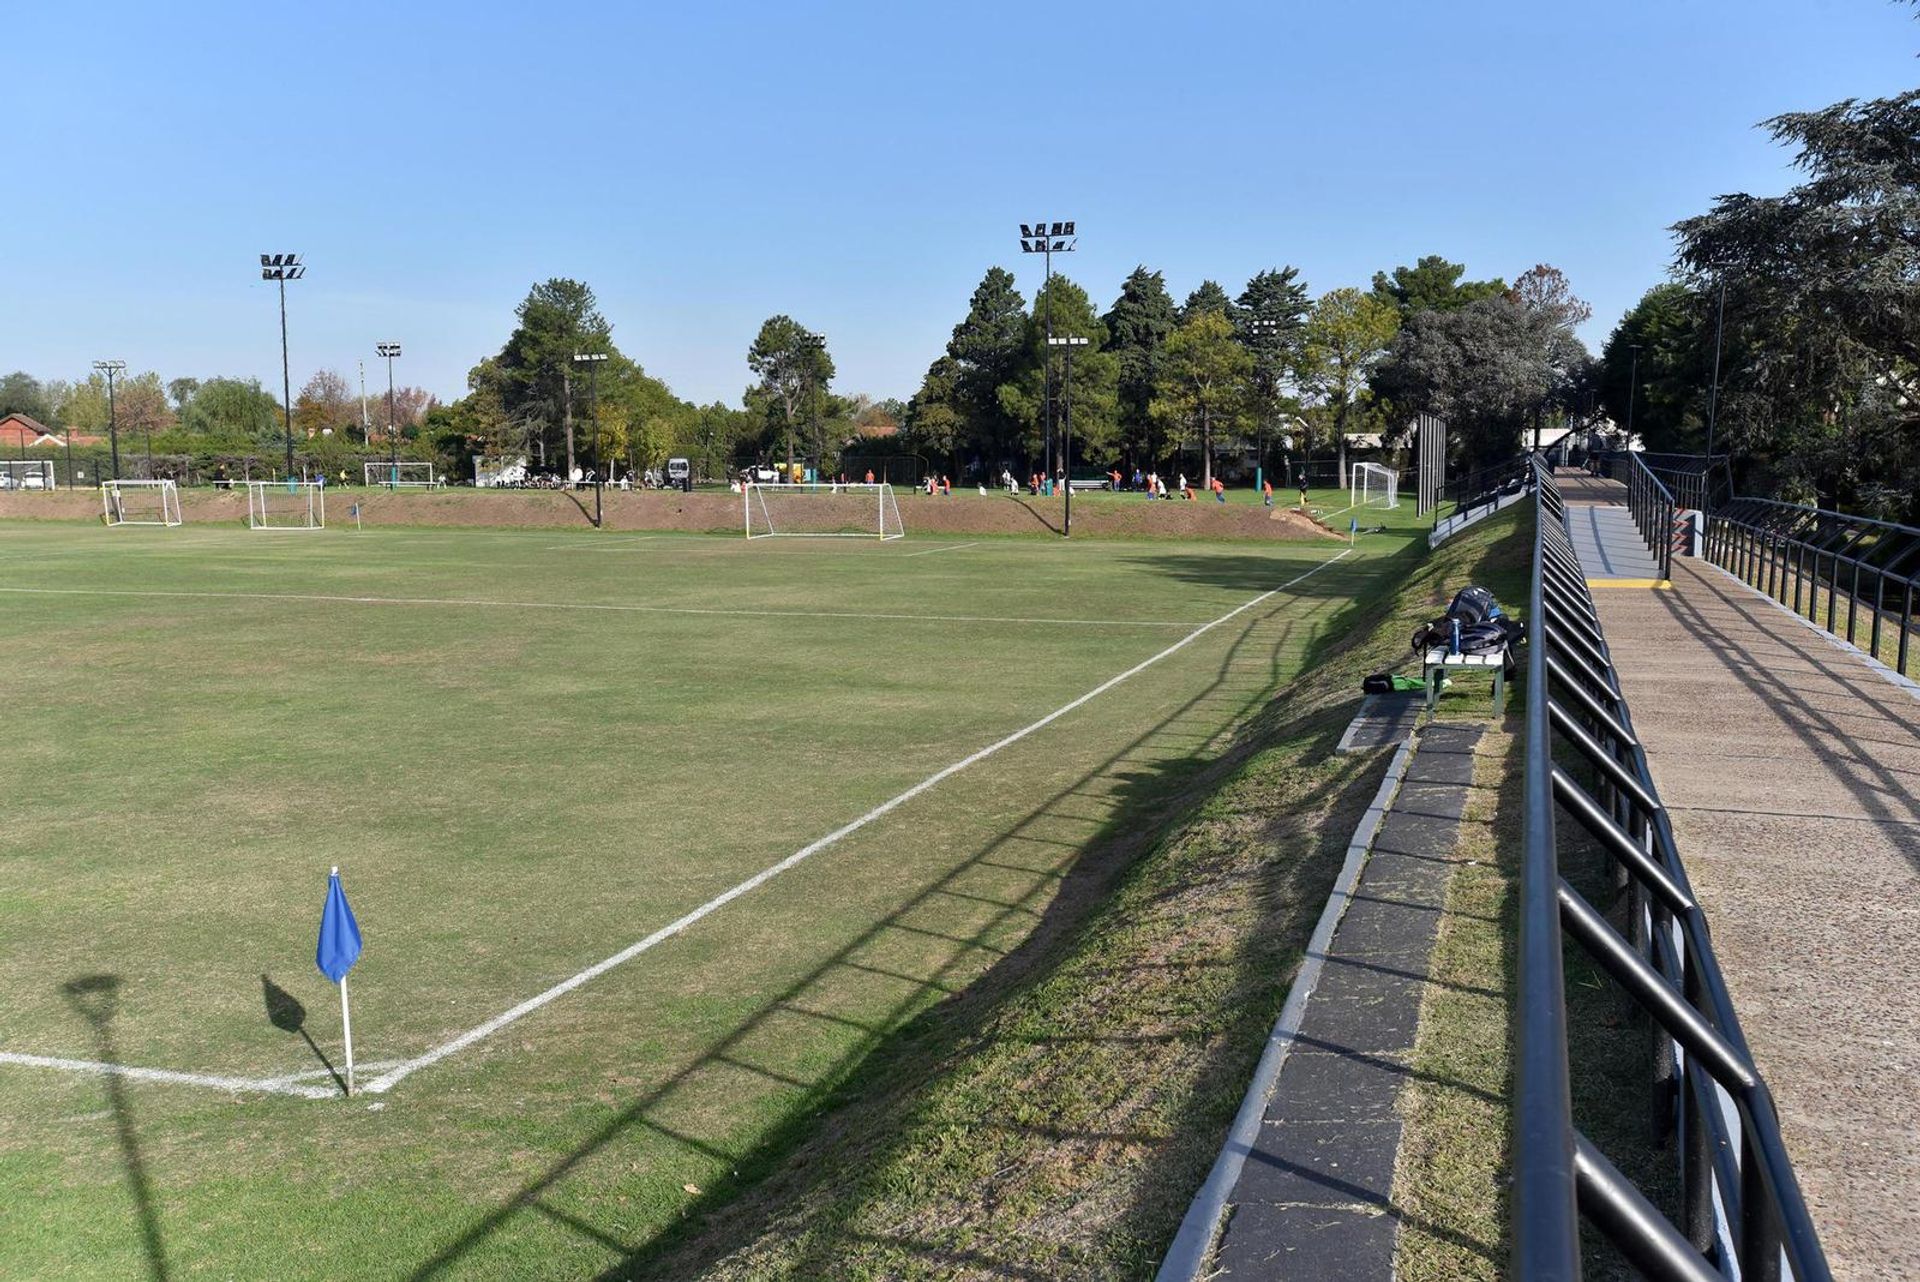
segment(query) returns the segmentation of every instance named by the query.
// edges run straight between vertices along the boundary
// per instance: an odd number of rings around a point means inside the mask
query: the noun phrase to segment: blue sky
[[[254,374],[278,389],[278,316],[257,253],[299,251],[311,273],[289,289],[294,384],[320,365],[348,373],[385,338],[406,344],[398,375],[451,399],[474,361],[498,349],[531,282],[571,274],[594,286],[622,348],[690,399],[735,401],[748,380],[743,355],[763,317],[784,311],[828,335],[843,390],[909,396],[989,264],[1013,267],[1030,293],[1040,264],[1017,253],[1017,222],[1075,218],[1081,250],[1061,263],[1105,307],[1136,263],[1163,270],[1177,299],[1209,275],[1236,293],[1253,271],[1293,263],[1317,293],[1433,252],[1507,278],[1542,260],[1561,267],[1596,310],[1590,345],[1666,270],[1669,226],[1727,191],[1777,192],[1791,177],[1756,123],[1768,115],[1911,87],[1920,32],[1910,9],[1872,0],[1284,4],[832,5],[13,5],[0,20],[10,71],[0,130],[9,182],[0,213],[0,368],[77,379],[98,356],[175,375]]]

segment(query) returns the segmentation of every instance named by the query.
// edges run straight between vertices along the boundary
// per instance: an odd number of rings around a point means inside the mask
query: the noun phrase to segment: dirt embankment
[[[350,505],[359,503],[364,524],[496,528],[590,528],[594,505],[593,492],[448,490],[395,492],[348,487],[327,493],[329,524],[352,524]],[[1075,502],[1074,533],[1090,537],[1272,539],[1312,540],[1332,537],[1331,531],[1296,510],[1236,504],[1131,501],[1125,496]],[[1058,534],[1062,520],[1062,500],[1008,495],[934,497],[904,492],[897,497],[902,520],[909,534],[957,535]],[[743,528],[742,499],[734,493],[607,492],[603,496],[606,528],[614,530],[729,531]],[[102,504],[95,490],[55,493],[0,493],[0,519],[99,520]],[[184,520],[190,524],[246,523],[245,492],[193,489],[180,491]]]

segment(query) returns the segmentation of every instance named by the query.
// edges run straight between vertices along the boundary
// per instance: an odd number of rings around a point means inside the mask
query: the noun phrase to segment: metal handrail
[[[1767,499],[1736,498],[1709,516],[1705,551],[1710,561],[1835,636],[1857,644],[1857,626],[1863,606],[1870,622],[1864,648],[1878,659],[1886,625],[1897,628],[1890,667],[1905,677],[1911,664],[1920,669],[1915,637],[1920,625],[1915,612],[1920,580],[1920,528]],[[1844,630],[1839,617],[1843,598],[1845,605]]]
[[[1581,1268],[1579,1221],[1584,1215],[1641,1273],[1655,1279],[1823,1282],[1832,1277],[1781,1138],[1773,1102],[1748,1049],[1627,706],[1550,470],[1538,467],[1528,666],[1514,1123],[1513,1272],[1522,1279],[1578,1279]],[[1678,1227],[1575,1128],[1572,1116],[1563,951],[1567,937],[1579,944],[1649,1016],[1654,1042],[1654,1124],[1661,1137],[1676,1136],[1682,1193]],[[1628,888],[1625,936],[1560,874],[1557,818],[1563,810],[1610,855]],[[1595,790],[1555,762],[1555,747],[1598,780]]]
[[[1638,454],[1632,454],[1627,477],[1628,505],[1636,526],[1658,563],[1659,579],[1663,582],[1670,580],[1673,548],[1677,532],[1674,519],[1677,508],[1673,494]]]

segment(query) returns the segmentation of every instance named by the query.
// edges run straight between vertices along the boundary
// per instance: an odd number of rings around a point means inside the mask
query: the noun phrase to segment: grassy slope
[[[1123,839],[1093,853],[1110,868],[1111,883],[1095,884],[1075,917],[964,996],[920,1016],[876,1054],[817,1119],[799,1121],[739,1168],[743,1194],[717,1189],[676,1238],[636,1254],[617,1275],[667,1279],[703,1273],[726,1278],[1148,1277],[1217,1148],[1383,760],[1332,754],[1361,674],[1403,662],[1406,634],[1466,581],[1485,581],[1513,601],[1526,554],[1520,513],[1489,520],[1421,565],[1408,558],[1397,586],[1344,612],[1312,671],[1275,700],[1214,769],[1192,780],[1176,828],[1139,858]]]

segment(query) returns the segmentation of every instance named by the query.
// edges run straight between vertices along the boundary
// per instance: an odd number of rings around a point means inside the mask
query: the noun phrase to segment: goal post
[[[48,459],[0,459],[0,491],[52,491],[57,489],[54,462]]]
[[[324,486],[310,481],[289,480],[248,481],[248,527],[253,531],[313,530],[325,527]]]
[[[363,462],[363,484],[369,487],[408,488],[433,488],[440,484],[434,473],[434,464],[429,461],[401,461]]]
[[[763,484],[748,482],[742,486],[745,534],[748,539],[771,537],[861,537],[891,540],[902,538],[904,533],[893,485],[884,483],[820,484]]]
[[[1391,509],[1398,506],[1397,489],[1398,473],[1382,465],[1369,462],[1362,462],[1355,465],[1351,474],[1351,507],[1380,506]]]
[[[177,485],[172,479],[156,480],[109,480],[101,484],[105,524],[110,527],[134,525],[172,527],[183,524]]]

